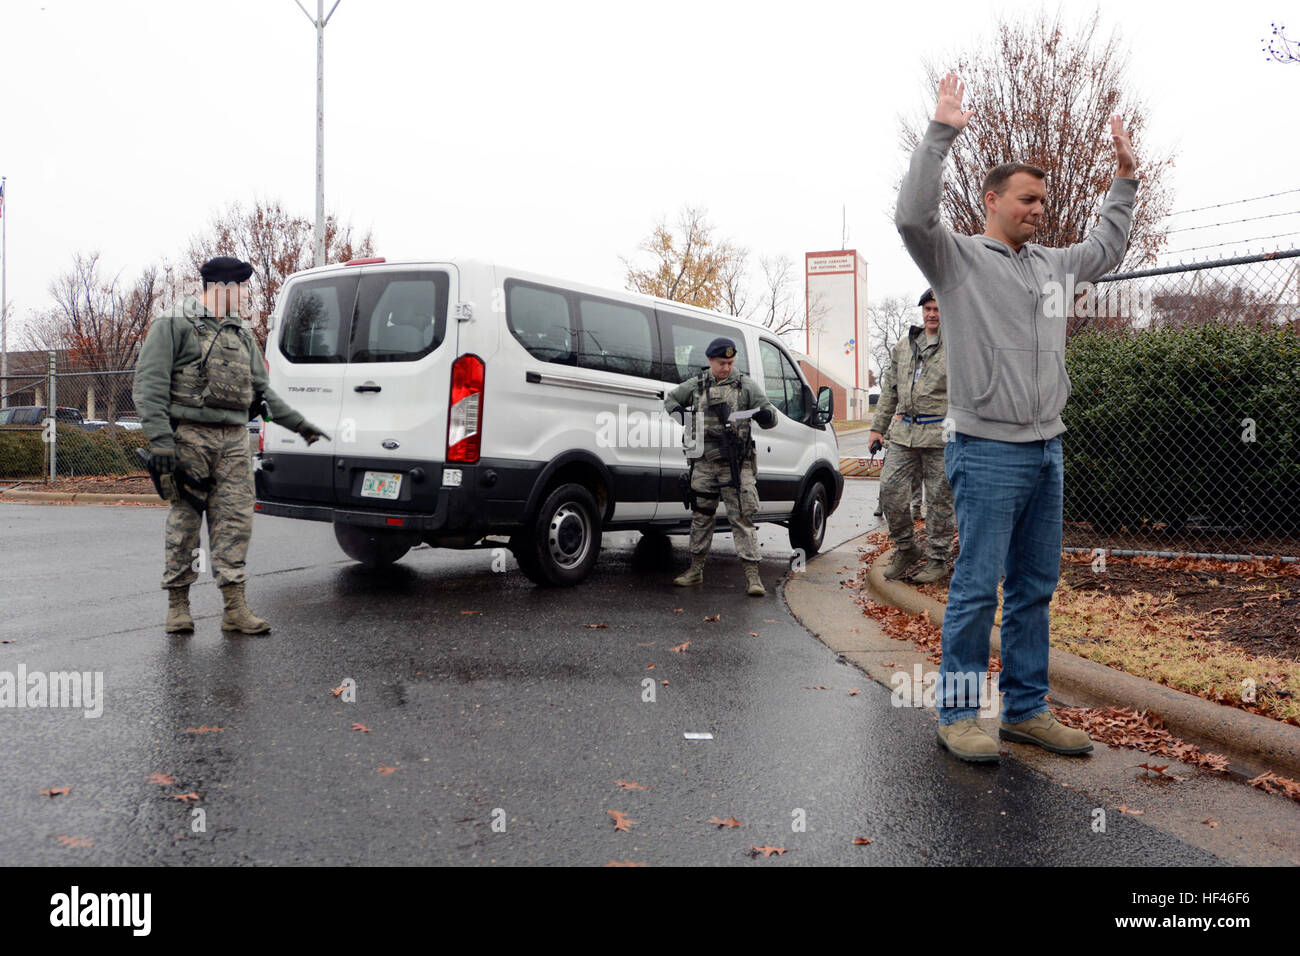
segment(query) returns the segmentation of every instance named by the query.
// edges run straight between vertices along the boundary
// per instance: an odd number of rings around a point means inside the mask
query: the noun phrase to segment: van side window
[[[580,335],[577,363],[580,367],[649,378],[654,374],[653,328],[650,313],[634,306],[583,297],[579,297]]]
[[[782,352],[787,412],[788,417],[796,421],[805,422],[808,413],[804,385],[789,356]]]
[[[344,330],[350,327],[357,285],[356,274],[298,283],[293,288],[285,308],[279,341],[280,352],[292,363],[343,363],[346,359],[343,343]]]
[[[749,375],[749,364],[743,335],[740,331],[690,316],[657,310],[663,354],[663,380],[679,383],[697,375],[710,364],[705,351],[712,340],[719,337],[730,338],[737,346],[735,370]]]
[[[760,353],[762,361],[764,384],[767,397],[778,410],[788,415],[781,353],[773,343],[760,338]]]
[[[513,335],[533,357],[541,361],[568,364],[574,364],[572,327],[567,297],[560,293],[507,280],[507,323]]]
[[[379,272],[362,275],[358,294],[356,316],[352,333],[352,362],[376,362],[415,361],[433,352],[442,343],[446,331],[449,291],[449,276],[444,271]]]

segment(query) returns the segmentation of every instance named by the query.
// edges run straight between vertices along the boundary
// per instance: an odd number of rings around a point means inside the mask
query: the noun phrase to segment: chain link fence
[[[1065,547],[1076,550],[1235,558],[1280,556],[1300,559],[1300,249],[1107,276],[1076,300],[1065,361],[1073,389],[1065,410]]]
[[[134,371],[79,371],[68,367],[63,356],[50,352],[41,375],[30,367],[0,380],[0,393],[5,399],[0,412],[0,486],[56,482],[73,479],[143,476],[145,472],[134,450],[146,445],[132,398]],[[144,480],[141,490],[147,491],[150,485]]]

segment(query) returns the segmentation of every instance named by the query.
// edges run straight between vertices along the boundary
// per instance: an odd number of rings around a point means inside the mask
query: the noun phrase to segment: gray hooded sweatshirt
[[[907,250],[932,288],[941,308],[948,369],[948,416],[956,433],[1013,443],[1051,439],[1067,430],[1059,417],[1071,390],[1063,359],[1067,317],[1080,284],[1094,281],[1120,264],[1126,247],[1138,180],[1116,177],[1103,206],[1099,223],[1083,242],[1064,248],[1048,248],[1028,242],[1017,251],[993,237],[955,235],[942,226],[939,215],[944,161],[959,130],[952,126],[932,120],[903,180],[896,209],[896,224]]]

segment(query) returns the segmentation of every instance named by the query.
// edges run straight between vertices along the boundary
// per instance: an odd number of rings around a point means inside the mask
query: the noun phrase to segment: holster
[[[170,502],[178,500],[186,502],[201,516],[207,509],[207,496],[212,484],[211,478],[197,479],[179,466],[172,472],[162,472],[153,467],[151,455],[146,448],[136,448],[136,454],[143,462],[157,493],[162,499]]]

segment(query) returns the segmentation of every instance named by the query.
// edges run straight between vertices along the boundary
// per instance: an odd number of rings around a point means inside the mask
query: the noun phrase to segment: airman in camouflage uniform
[[[138,360],[133,393],[144,436],[150,441],[150,471],[167,477],[162,484],[172,503],[165,530],[165,569],[161,586],[169,592],[167,633],[193,632],[187,592],[197,576],[202,512],[207,512],[210,561],[224,598],[223,630],[253,634],[269,632],[270,624],[252,614],[245,602],[245,560],[251,536],[255,494],[247,424],[263,398],[275,422],[300,434],[309,444],[325,435],[269,389],[263,354],[239,315],[241,302],[246,302],[251,265],[229,257],[217,257],[201,268],[204,290],[202,300],[190,298],[152,321]]]
[[[899,341],[893,349],[890,365],[884,375],[868,444],[880,440],[882,431],[889,430],[889,447],[880,480],[880,500],[896,551],[892,562],[884,576],[897,579],[922,556],[914,541],[911,485],[918,474],[926,487],[926,565],[913,579],[923,583],[945,578],[955,523],[953,496],[945,476],[943,422],[947,412],[947,379],[938,303],[928,289],[918,304],[923,308],[924,326],[911,328],[907,337]]]
[[[717,338],[705,350],[711,367],[668,392],[664,407],[671,415],[693,405],[693,432],[687,434],[688,449],[699,449],[699,456],[692,461],[690,486],[694,504],[689,549],[692,555],[691,567],[673,581],[678,587],[703,583],[703,568],[711,545],[719,501],[724,504],[736,549],[744,564],[749,595],[762,597],[766,592],[758,573],[760,557],[753,520],[760,504],[756,486],[756,452],[750,436],[750,420],[744,420],[732,426],[738,433],[741,458],[739,489],[734,486],[724,438],[725,426],[713,406],[725,403],[729,415],[750,409],[760,409],[753,419],[766,429],[776,425],[776,410],[756,381],[734,369],[735,345],[729,338]]]

